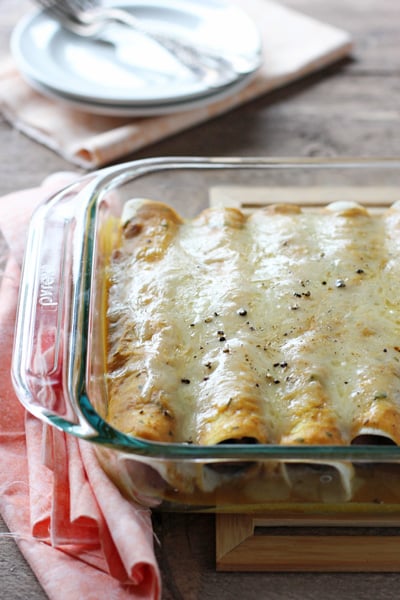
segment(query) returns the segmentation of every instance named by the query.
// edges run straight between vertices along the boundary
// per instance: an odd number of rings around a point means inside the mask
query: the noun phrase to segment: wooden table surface
[[[322,72],[248,104],[226,115],[150,147],[128,158],[175,155],[266,156],[400,156],[400,2],[396,0],[281,0],[285,4],[349,31],[354,36],[355,46],[353,57]],[[228,574],[216,573],[214,566],[214,520],[211,515],[167,515],[154,517],[155,530],[160,542],[157,553],[163,577],[163,600],[258,600],[266,598],[270,600],[334,600],[392,600],[399,598],[400,574],[276,573],[252,574],[234,573]],[[48,149],[39,145],[9,126],[0,115],[0,195],[17,189],[36,185],[48,174],[58,170],[72,170],[72,166]],[[46,596],[12,540],[0,538],[0,597],[5,599],[38,600]],[[16,21],[32,5],[25,0],[0,0],[0,53],[8,53],[9,34]]]

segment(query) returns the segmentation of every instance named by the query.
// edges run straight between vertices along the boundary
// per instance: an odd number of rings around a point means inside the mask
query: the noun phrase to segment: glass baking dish
[[[27,410],[45,422],[94,445],[101,465],[128,498],[156,509],[179,511],[249,512],[261,511],[274,517],[309,513],[371,516],[380,523],[400,515],[400,448],[394,444],[375,444],[373,438],[365,438],[356,445],[288,445],[233,443],[206,446],[184,443],[162,443],[132,437],[112,427],[104,418],[108,402],[105,378],[105,336],[106,268],[116,240],[115,232],[125,203],[132,198],[150,198],[171,204],[184,218],[192,218],[210,204],[239,207],[244,213],[268,203],[294,203],[311,210],[337,200],[363,203],[373,213],[400,200],[400,161],[380,159],[311,159],[173,158],[138,160],[107,168],[89,175],[56,195],[35,213],[31,222],[22,276],[12,367],[12,375],[17,395]]]

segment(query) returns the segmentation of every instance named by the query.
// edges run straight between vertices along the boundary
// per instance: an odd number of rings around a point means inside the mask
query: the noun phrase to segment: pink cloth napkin
[[[0,293],[0,346],[2,358],[0,368],[0,511],[10,531],[50,599],[136,600],[159,600],[161,593],[160,576],[153,549],[153,536],[150,512],[124,499],[99,466],[93,450],[89,443],[80,441],[40,422],[26,412],[17,400],[10,378],[11,354],[20,269],[19,265],[29,217],[34,207],[77,176],[65,173],[54,175],[47,179],[40,188],[14,193],[0,199],[0,229],[11,251],[2,278]]]

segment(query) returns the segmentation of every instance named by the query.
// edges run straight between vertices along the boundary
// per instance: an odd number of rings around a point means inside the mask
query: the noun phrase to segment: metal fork
[[[254,60],[248,60],[241,57],[227,57],[219,55],[209,50],[201,49],[185,42],[161,33],[148,30],[131,12],[115,7],[100,6],[99,0],[34,0],[46,10],[48,14],[57,20],[67,29],[80,36],[101,39],[101,33],[107,24],[114,22],[128,26],[133,30],[153,40],[170,53],[178,62],[186,67],[211,88],[226,86],[241,77],[254,71],[258,66]]]

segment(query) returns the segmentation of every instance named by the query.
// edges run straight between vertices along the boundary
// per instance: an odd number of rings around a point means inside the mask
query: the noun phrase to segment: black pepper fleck
[[[222,342],[226,341],[226,337],[224,336],[220,336],[219,339],[220,342]]]
[[[286,368],[288,365],[289,364],[285,361],[281,362],[277,362],[272,365],[276,368],[277,367]]]
[[[335,283],[335,286],[338,288],[342,288],[346,287],[345,281],[342,279],[337,279]]]
[[[240,308],[237,312],[238,315],[242,316],[246,316],[247,314],[247,310],[243,308]]]
[[[182,378],[181,381],[181,383],[186,384],[190,384],[190,379],[184,378]]]

